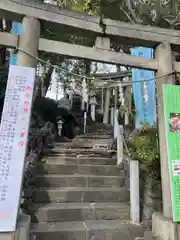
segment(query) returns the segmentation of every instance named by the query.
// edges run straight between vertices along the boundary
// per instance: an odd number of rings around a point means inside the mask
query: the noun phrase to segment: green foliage
[[[81,12],[85,12],[92,15],[96,16],[100,16],[103,18],[109,18],[122,21],[134,23],[138,23],[163,27],[168,28],[180,28],[179,11],[180,13],[180,5],[179,1],[175,0],[154,0],[156,1],[148,0],[139,0],[135,1],[129,0],[53,0],[53,3],[56,3],[59,7]],[[83,45],[92,47],[94,43],[94,37],[88,38],[84,36],[77,35],[76,32],[64,33],[60,30],[48,29],[43,29],[42,25],[42,37],[53,40]],[[62,56],[54,54],[45,53],[41,53],[40,57],[41,57],[45,60],[50,60],[52,63],[60,66],[63,62],[66,66],[69,62]],[[123,49],[125,52],[129,52],[129,46],[124,46],[120,44],[112,42],[112,48],[116,51]],[[79,73],[83,69],[85,64],[82,64],[83,60],[79,61],[78,59],[79,66],[80,67],[76,68],[77,64],[71,60],[71,65],[75,67],[71,70]],[[43,2],[43,0],[38,0],[39,2]]]
[[[176,75],[177,80],[180,80],[180,74],[178,72]]]
[[[128,146],[131,156],[132,159],[138,160],[143,164],[144,164],[149,175],[150,175],[155,178],[160,178],[160,155],[159,151],[157,127],[155,126],[151,127],[146,123],[142,123],[143,126],[140,132],[133,132],[129,137],[127,142]]]
[[[43,149],[47,147],[49,143],[53,143],[52,133],[53,131],[53,125],[48,122],[45,123],[39,122],[39,118],[37,114],[34,114],[32,117],[33,121],[37,123],[37,125],[35,126],[31,126],[30,131],[29,137],[28,148],[25,164],[23,184],[23,189],[22,198],[29,199],[32,197],[32,191],[34,187],[34,171],[38,163],[40,157],[43,152]],[[22,202],[21,206],[25,211],[26,209],[26,202]],[[51,142],[48,141],[51,140]]]
[[[118,119],[123,118],[124,118],[124,117],[127,113],[128,117],[132,116],[132,112],[130,111],[129,110],[127,106],[123,105],[121,105],[119,109],[119,113],[118,111],[119,114]]]
[[[56,102],[52,99],[46,98],[37,97],[35,100],[33,107],[34,112],[37,114],[38,114],[39,118],[42,119],[43,122],[50,122],[55,125],[56,125],[56,119],[58,115],[58,110]]]
[[[39,116],[34,110],[32,113],[30,126],[29,133],[28,145],[28,149],[27,153],[31,152],[32,150],[35,151],[36,151],[37,145],[38,147],[38,142],[41,137],[42,133],[42,130],[45,123],[42,120]]]
[[[66,8],[77,11],[90,13],[91,15],[107,17],[116,20],[126,21],[130,22],[146,24],[150,25],[154,25],[163,27],[178,28],[180,27],[179,14],[180,9],[180,5],[179,1],[175,0],[154,0],[156,1],[148,0],[139,0],[135,1],[129,0],[57,0],[53,1],[56,2],[60,8]]]
[[[180,24],[179,18],[180,4],[175,0],[164,0],[160,1],[142,0],[133,1],[131,0],[54,0],[53,2],[57,4],[60,8],[64,8],[75,11],[81,12],[85,12],[91,15],[97,16],[101,16],[103,18],[109,18],[122,21],[134,23],[139,23],[149,25],[153,25],[168,28],[179,28]],[[75,32],[64,33],[60,30],[48,29],[43,29],[42,25],[41,37],[53,40],[76,44],[78,44],[92,47],[94,44],[94,37],[88,38],[84,36],[80,36]],[[61,67],[62,63],[65,67],[65,72],[70,71],[77,74],[84,75],[90,75],[90,71],[87,72],[88,65],[85,60],[78,60],[74,61],[67,59],[63,56],[55,54],[45,53],[41,53],[40,57],[46,60],[50,60],[51,63],[57,65]],[[121,44],[115,43],[111,40],[111,46],[113,50],[118,51],[122,48],[125,52],[129,52],[129,46],[125,46]],[[61,79],[64,83],[66,88],[71,82],[69,74],[61,74]],[[82,78],[76,77],[76,81],[81,84]],[[67,68],[71,65],[71,70]],[[43,2],[43,0],[39,0],[37,1]]]

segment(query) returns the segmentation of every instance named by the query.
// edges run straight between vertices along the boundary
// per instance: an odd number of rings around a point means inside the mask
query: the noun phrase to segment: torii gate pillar
[[[24,17],[22,23],[22,33],[20,37],[19,46],[19,48],[17,60],[17,64],[23,66],[36,68],[37,61],[36,57],[38,56],[38,46],[40,34],[40,23],[37,19],[30,17]]]
[[[167,150],[167,146],[165,132],[165,123],[164,112],[163,103],[162,88],[163,84],[172,84],[173,82],[173,77],[174,76],[170,75],[167,76],[168,73],[172,73],[173,71],[173,62],[170,44],[165,42],[166,43],[162,43],[156,48],[155,57],[158,62],[159,68],[156,75],[157,78],[163,76],[165,77],[156,80],[157,98],[158,121],[159,133],[160,150],[161,162],[161,178],[162,186],[163,208],[163,214],[165,217],[172,218],[172,211],[171,194],[170,187],[169,170],[168,161]]]
[[[161,163],[161,180],[162,188],[163,210],[163,215],[160,213],[154,213],[152,217],[152,230],[155,235],[160,239],[167,240],[180,240],[180,225],[172,220],[172,205],[171,196],[170,181],[168,161],[167,148],[166,137],[165,132],[165,124],[164,111],[162,89],[163,84],[172,84],[174,79],[173,73],[173,60],[172,56],[171,47],[168,42],[163,42],[157,46],[155,53],[155,57],[158,62],[158,70],[156,75],[157,79],[159,76],[160,78],[156,80],[157,105],[158,117],[159,139]]]
[[[96,39],[95,44],[95,48],[100,49],[109,50],[110,48],[110,38],[106,37],[104,37],[98,36]],[[104,111],[103,118],[103,123],[107,124],[108,123],[109,113],[110,97],[110,89],[107,88],[106,90],[105,97],[104,109],[102,110]]]
[[[38,45],[40,33],[40,25],[39,21],[33,18],[29,17],[24,17],[23,21],[22,22],[22,33],[20,37],[19,45],[18,47],[19,49],[17,57],[17,64],[21,66],[28,67],[36,68],[37,59],[36,59],[38,52]],[[9,240],[13,239],[18,240],[28,240],[29,238],[30,222],[30,216],[25,214],[19,213],[16,230],[15,232],[5,233],[0,233],[0,239],[5,240]]]

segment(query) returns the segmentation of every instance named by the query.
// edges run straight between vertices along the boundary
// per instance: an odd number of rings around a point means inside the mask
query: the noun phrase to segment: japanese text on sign
[[[10,66],[6,91],[3,110],[0,127],[0,231],[7,232],[15,231],[16,224],[19,205],[21,185],[23,173],[25,155],[28,136],[32,100],[35,78],[35,69],[31,68],[24,67],[18,66]]]

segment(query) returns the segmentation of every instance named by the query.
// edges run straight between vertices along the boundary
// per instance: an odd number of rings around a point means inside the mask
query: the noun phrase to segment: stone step
[[[29,207],[28,213],[31,214],[31,218],[33,222],[54,222],[73,221],[96,220],[104,219],[109,220],[117,219],[122,220],[128,220],[129,218],[130,212],[129,205],[126,203],[51,203],[49,204],[35,204],[34,203],[32,207]]]
[[[63,156],[51,156],[43,158],[42,157],[42,161],[46,163],[47,164],[80,164],[97,165],[115,165],[117,164],[117,160],[116,157],[109,158],[103,157],[94,157],[92,156],[88,157],[81,155],[73,157]]]
[[[97,187],[93,188],[83,188],[73,187],[69,187],[67,188],[38,188],[33,190],[32,195],[33,202],[38,203],[55,203],[82,202],[124,202],[129,201],[129,191],[125,188],[103,188]]]
[[[86,165],[68,164],[55,165],[53,164],[41,164],[36,167],[36,171],[37,173],[50,174],[77,174],[88,175],[86,174],[93,175],[100,175],[119,176],[124,176],[125,174],[124,170],[123,169],[116,166],[110,165]]]
[[[157,237],[153,235],[151,230],[145,230],[144,235],[144,239],[142,240],[158,240],[158,238]],[[138,239],[137,238],[137,240],[138,240]],[[160,239],[159,238],[159,240],[160,240]]]
[[[61,147],[61,151],[58,147],[58,149],[54,148],[55,149],[45,149],[44,151],[44,155],[47,156],[68,156],[75,157],[81,155],[83,155],[87,157],[89,156],[102,157],[107,157],[111,158],[112,157],[112,153],[109,151],[93,149],[83,149],[85,148],[77,149],[69,149],[65,148],[64,151]]]
[[[95,154],[93,155],[98,154],[96,155],[100,154],[98,155],[102,154],[106,154],[110,156],[109,152],[108,152],[105,150],[98,149],[88,148],[72,148],[68,147],[70,148],[66,147],[62,148],[63,147],[56,147],[52,149],[52,153],[53,152],[61,154],[65,154],[69,153],[68,154],[72,153],[81,154]]]
[[[77,134],[76,139],[90,139],[88,140],[93,139],[91,140],[98,139],[111,139],[112,137],[112,135],[110,134],[108,135],[103,133],[99,134],[91,133],[93,134],[83,135],[78,135]]]
[[[65,144],[60,143],[56,143],[54,146],[54,148],[65,148],[78,149],[76,148],[81,149],[92,149],[93,145],[92,146],[92,141],[90,140],[88,141],[87,139],[86,141],[82,140],[83,141],[77,141],[77,139],[75,143],[74,141],[72,144],[72,142],[68,144],[69,143],[63,143]]]
[[[125,180],[125,178],[120,176],[104,176],[98,175],[100,176],[94,175],[63,175],[53,174],[50,174],[46,175],[36,175],[34,181],[35,186],[38,187],[120,187],[124,186]]]
[[[91,220],[81,222],[68,222],[46,223],[40,223],[32,224],[31,231],[36,237],[36,240],[93,240],[135,240],[135,238],[143,236],[143,232],[144,230],[142,226],[132,225],[129,220],[124,221],[116,220],[96,220],[98,221]]]

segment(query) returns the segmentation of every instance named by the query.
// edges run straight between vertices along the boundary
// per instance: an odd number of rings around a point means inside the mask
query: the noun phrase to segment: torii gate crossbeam
[[[57,7],[44,4],[39,5],[33,1],[23,0],[0,0],[0,14],[8,19],[8,17],[13,20],[20,19],[26,15],[30,17],[24,17],[22,24],[23,31],[20,37],[19,45],[16,37],[8,36],[9,44],[12,40],[13,46],[23,49],[23,51],[18,51],[18,57],[19,65],[30,67],[34,67],[36,64],[36,60],[26,53],[31,53],[37,56],[37,50],[50,52],[78,58],[91,59],[96,61],[100,61],[149,69],[156,71],[156,89],[157,96],[159,133],[160,139],[161,168],[163,197],[163,215],[167,218],[172,217],[171,191],[170,189],[169,174],[168,157],[167,152],[166,129],[164,115],[162,88],[164,84],[172,84],[174,80],[174,75],[175,71],[179,65],[172,57],[172,53],[171,48],[178,49],[180,45],[180,31],[152,27],[139,25],[133,25],[107,19],[104,20],[106,28],[106,37],[113,39],[117,39],[118,43],[132,44],[144,46],[155,47],[155,59],[147,59],[140,57],[134,57],[126,54],[114,53],[109,51],[110,47],[105,49],[99,48],[91,48],[74,44],[60,43],[44,39],[39,38],[40,36],[40,25],[38,19],[42,21],[43,25],[48,26],[52,28],[57,26],[60,32],[63,26],[70,33],[71,30],[81,31],[81,32],[89,34],[95,37],[102,35],[103,32],[99,24],[99,18],[94,17],[70,11],[60,10]],[[0,38],[0,43],[4,41]],[[137,64],[135,60],[139,61]],[[150,62],[151,67],[148,66]],[[115,56],[114,54],[120,54]]]
[[[77,34],[80,30],[81,35],[85,35],[95,36],[100,35],[104,33],[99,23],[100,19],[99,17],[90,16],[84,13],[77,12],[73,11],[69,11],[64,9],[60,9],[56,6],[50,4],[40,3],[34,0],[0,0],[0,15],[13,20],[19,20],[26,15],[36,18],[40,19],[46,27],[55,28],[59,30],[63,28],[63,32],[67,32],[72,33],[72,31]],[[180,48],[180,31],[170,29],[166,29],[155,27],[146,26],[134,24],[130,24],[118,21],[108,19],[104,19],[105,29],[105,34],[115,40],[119,43],[126,44],[139,45],[143,46],[154,47],[159,43],[166,41],[170,43],[174,49]]]
[[[88,59],[93,61],[106,63],[113,64],[118,64],[123,66],[127,66],[144,69],[156,71],[158,70],[158,64],[156,60],[157,59],[149,59],[142,57],[138,57],[132,56],[128,54],[113,52],[106,50],[95,48],[88,47],[80,45],[72,44],[61,42],[44,39],[40,38],[39,41],[39,51],[48,52],[50,53],[63,55],[70,58],[73,58]],[[0,45],[9,47],[18,48],[18,37],[8,33],[0,32]],[[180,72],[180,63],[178,62],[174,62],[174,69],[178,72]]]

